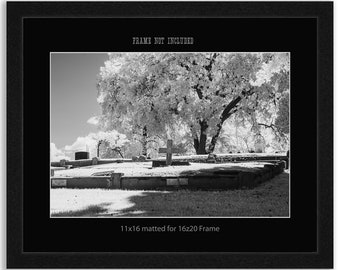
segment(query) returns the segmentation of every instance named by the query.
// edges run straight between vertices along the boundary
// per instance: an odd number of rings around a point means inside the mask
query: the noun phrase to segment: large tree
[[[224,124],[229,117],[235,114],[242,119],[250,121],[265,121],[276,117],[281,98],[289,89],[289,55],[285,53],[130,53],[120,54],[112,53],[99,74],[98,87],[98,101],[102,108],[101,124],[107,128],[123,129],[139,137],[145,146],[148,140],[153,140],[158,136],[184,131],[191,137],[196,154],[205,154],[214,151],[218,139]]]

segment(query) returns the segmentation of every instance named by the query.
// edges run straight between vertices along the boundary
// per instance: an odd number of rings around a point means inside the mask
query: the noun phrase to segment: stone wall
[[[266,164],[261,168],[234,169],[225,168],[224,170],[212,171],[198,171],[194,174],[183,174],[179,176],[163,177],[165,176],[156,176],[124,177],[122,173],[114,173],[110,176],[95,176],[73,177],[51,177],[51,188],[99,188],[118,189],[141,190],[175,190],[180,188],[189,189],[214,190],[245,188],[252,188],[263,182],[270,180],[275,176],[283,172],[284,168],[284,162],[280,161],[276,161],[271,164]]]
[[[68,166],[77,167],[81,167],[88,166],[105,164],[112,163],[133,162],[129,159],[99,159],[95,157],[96,158],[91,159],[77,160],[63,160],[56,162],[51,162],[51,166],[54,167],[63,167]]]

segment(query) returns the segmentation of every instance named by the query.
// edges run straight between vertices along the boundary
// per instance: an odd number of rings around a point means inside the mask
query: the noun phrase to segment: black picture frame
[[[327,2],[143,2],[7,2],[7,268],[333,268],[333,2]],[[217,247],[208,249],[213,242],[201,235],[191,236],[175,236],[179,250],[166,251],[164,245],[172,243],[170,237],[165,237],[163,243],[157,242],[156,236],[139,237],[114,233],[119,223],[134,225],[133,221],[99,222],[92,220],[51,220],[49,216],[48,191],[49,183],[43,176],[49,176],[49,109],[48,97],[49,69],[45,51],[107,51],[110,42],[114,41],[114,46],[131,50],[131,36],[156,31],[148,23],[142,24],[141,19],[174,20],[171,28],[168,20],[164,23],[163,34],[183,33],[194,35],[199,47],[194,48],[209,51],[218,49],[219,35],[228,35],[230,39],[230,51],[233,47],[240,51],[263,51],[264,46],[285,52],[285,40],[291,41],[302,55],[304,50],[309,54],[304,58],[292,58],[292,81],[303,90],[292,96],[292,114],[294,118],[292,125],[292,162],[299,165],[292,172],[292,202],[293,214],[289,220],[279,219],[271,220],[271,229],[263,231],[269,221],[253,219],[221,220],[218,224],[231,230],[219,239],[215,237]],[[149,241],[144,246],[136,243],[139,250],[127,250],[127,244],[122,244],[122,249],[111,250],[105,236],[114,244],[119,237],[131,241]],[[216,23],[220,19],[238,20],[238,24],[229,28]],[[233,250],[227,243],[236,243],[237,236],[241,244]],[[121,20],[122,24],[109,24],[112,19]],[[205,22],[214,29],[205,30],[202,26]],[[184,49],[165,47],[161,50],[180,50]],[[240,30],[250,29],[245,35],[240,35]],[[151,47],[142,47],[139,51],[156,49]],[[33,151],[32,145],[39,144],[38,151]],[[106,233],[89,231],[93,227]],[[272,23],[274,19],[278,19],[275,30]],[[206,37],[213,30],[218,35]],[[117,32],[122,35],[117,39],[112,38]],[[124,23],[128,30],[124,32],[121,28]],[[74,228],[79,228],[84,238]],[[134,27],[128,24],[134,19]],[[144,225],[150,221],[140,220]],[[301,66],[294,71],[295,64]],[[297,142],[308,142],[308,146]],[[239,41],[232,43],[236,36]],[[202,222],[194,219],[190,222]],[[157,224],[164,224],[156,219]],[[190,23],[188,19],[197,20]]]

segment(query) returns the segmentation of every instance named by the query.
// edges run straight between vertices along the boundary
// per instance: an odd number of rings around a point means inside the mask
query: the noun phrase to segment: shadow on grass
[[[289,174],[285,172],[253,189],[222,190],[214,191],[202,191],[180,190],[169,192],[144,191],[141,196],[130,196],[129,200],[133,206],[128,208],[122,209],[113,216],[125,216],[134,217],[138,216],[171,217],[182,217],[186,216],[197,217],[213,216],[240,217],[256,216],[260,217],[283,216],[289,216]]]
[[[243,171],[254,171],[258,169],[256,168],[250,168],[234,165],[236,166],[229,166],[231,167],[222,166],[218,164],[216,164],[216,166],[209,168],[200,169],[192,170],[186,170],[181,172],[180,175],[181,176],[196,175],[194,176],[209,175],[221,175],[226,174],[230,175],[231,174],[235,174],[235,175]]]
[[[103,196],[103,198],[98,204],[74,211],[65,211],[52,214],[52,217],[155,217],[210,217],[214,216],[227,217],[254,217],[289,216],[289,174],[285,172],[254,188],[250,189],[218,190],[213,191],[201,190],[194,191],[190,190],[156,191],[138,191],[138,192],[118,190],[103,190],[106,194],[108,191],[110,196]],[[91,193],[89,199],[91,201]]]
[[[58,212],[50,215],[53,217],[68,217],[95,216],[99,216],[106,213],[107,211],[107,206],[111,205],[109,204],[111,203],[101,203],[103,204],[95,205],[91,205],[87,207],[84,209],[73,211],[68,211]]]

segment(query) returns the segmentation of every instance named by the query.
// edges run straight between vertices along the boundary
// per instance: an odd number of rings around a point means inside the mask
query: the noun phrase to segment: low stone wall
[[[122,174],[114,173],[110,176],[75,177],[55,177],[51,178],[51,188],[99,188],[118,189],[141,190],[163,190],[186,189],[218,190],[242,188],[242,187],[251,188],[274,177],[284,171],[285,163],[281,161],[276,161],[269,164],[265,164],[263,168],[259,168],[243,170],[230,170],[203,172],[198,172],[194,175],[183,175],[171,177],[124,177]]]
[[[217,156],[214,163],[218,163],[237,162],[254,162],[258,161],[267,162],[279,161],[283,161],[285,162],[285,166],[288,170],[289,161],[289,158],[285,155],[280,156],[278,155],[271,155],[263,156],[265,155],[257,156],[253,156],[227,155],[225,156]],[[204,158],[178,158],[175,160],[185,161],[195,163],[213,163],[212,159]]]
[[[92,176],[90,177],[57,177],[51,178],[51,187],[54,188],[110,188],[111,186],[111,177],[108,177]]]
[[[173,156],[173,162],[181,162],[204,163],[215,163],[238,162],[242,162],[261,161],[265,162],[278,161],[285,161],[285,168],[288,169],[289,165],[289,158],[287,155],[277,154],[250,154],[244,153],[242,154],[219,154],[212,158],[207,155],[181,156]],[[91,159],[79,160],[62,160],[58,162],[51,162],[51,167],[65,167],[69,166],[74,167],[80,167],[112,163],[135,162],[139,162],[139,160],[125,159],[100,159],[96,158]],[[158,163],[165,161],[165,158],[160,158],[156,159],[148,159],[143,162],[148,161]]]
[[[93,159],[73,160],[67,160],[55,162],[51,162],[51,166],[54,167],[63,167],[68,166],[77,167],[81,167],[88,166],[105,164],[112,163],[133,162],[132,161],[131,159],[101,159],[93,158]]]

